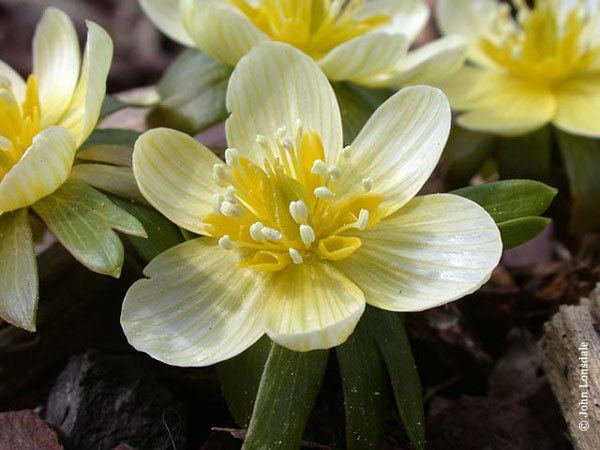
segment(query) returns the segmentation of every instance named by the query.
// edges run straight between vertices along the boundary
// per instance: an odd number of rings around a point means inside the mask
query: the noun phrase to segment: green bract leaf
[[[127,108],[129,105],[126,103],[121,101],[114,97],[110,95],[106,95],[104,99],[100,113],[99,120],[101,120],[120,110]]]
[[[257,396],[253,414],[244,445],[245,450],[284,449],[296,449],[300,447],[302,435],[306,421],[312,409],[320,388],[328,357],[328,351],[322,350],[307,352],[294,352],[278,345],[273,344],[264,369]]]
[[[495,151],[498,169],[502,179],[530,179],[548,182],[551,178],[551,158],[552,152],[550,127],[545,127],[532,133],[521,136],[511,137],[502,137],[498,138],[495,144]]]
[[[193,49],[187,49],[179,56],[163,76],[158,88],[162,101],[148,114],[147,121],[150,127],[170,127],[194,135],[225,119],[227,115],[225,104],[226,91],[229,78],[232,72],[231,68]]]
[[[595,230],[600,226],[600,141],[584,137],[571,135],[558,130],[558,141],[569,182],[572,200],[571,229],[575,232],[583,232]]]
[[[146,204],[146,200],[140,192],[137,185],[132,169],[129,167],[120,167],[103,164],[77,164],[72,168],[71,178],[85,183],[96,188],[119,196],[128,199],[134,200],[139,203]]]
[[[12,324],[30,331],[35,331],[36,317],[38,298],[38,276],[32,234],[29,223],[27,208],[0,215],[0,318]]]
[[[125,167],[131,167],[132,163],[133,147],[122,145],[98,144],[100,145],[94,145],[78,152],[76,156],[78,160],[109,164]]]
[[[84,183],[74,180],[69,180],[55,192],[34,204],[33,209],[42,219],[57,238],[73,255],[80,262],[91,270],[103,274],[119,277],[122,268],[124,257],[124,248],[119,238],[113,230],[137,236],[146,236],[143,226],[137,219],[116,206],[104,195]]]
[[[551,221],[552,220],[542,217],[525,217],[523,218],[515,219],[499,223],[498,226],[502,236],[503,245],[505,250],[511,249],[527,242],[535,237],[544,230]]]
[[[82,144],[80,151],[96,145],[110,145],[125,146],[133,148],[137,139],[142,133],[130,130],[112,129],[96,129],[90,136],[87,141]]]

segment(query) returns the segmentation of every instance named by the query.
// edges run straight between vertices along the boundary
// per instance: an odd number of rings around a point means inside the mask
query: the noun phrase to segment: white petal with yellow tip
[[[186,30],[183,23],[180,7],[180,0],[139,0],[140,5],[143,10],[156,26],[167,36],[185,46],[194,46],[193,42]]]

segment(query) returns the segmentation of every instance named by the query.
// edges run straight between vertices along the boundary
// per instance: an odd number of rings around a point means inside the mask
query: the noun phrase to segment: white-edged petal
[[[2,84],[2,77],[6,78],[10,84],[11,90],[16,100],[20,103],[24,100],[25,96],[26,86],[25,82],[21,76],[13,69],[7,64],[4,61],[0,60],[0,87]]]
[[[76,150],[75,140],[69,131],[61,127],[50,127],[34,137],[32,144],[19,161],[11,169],[0,182],[0,213],[11,211],[28,206],[58,189],[67,179],[71,171]]]
[[[273,145],[279,129],[285,126],[290,134],[296,129],[298,118],[301,122],[304,130],[314,130],[321,138],[326,155],[338,154],[342,147],[343,137],[340,111],[334,92],[325,75],[312,59],[290,45],[272,42],[258,45],[238,63],[231,77],[227,93],[227,109],[231,114],[226,124],[228,145],[247,155],[262,155],[262,148],[256,143],[257,135],[265,136]]]
[[[204,234],[203,218],[212,212],[212,196],[223,191],[215,183],[212,176],[213,166],[221,162],[212,152],[190,136],[174,130],[159,128],[144,133],[136,142],[133,157],[133,171],[140,190],[146,200],[170,220],[183,228],[200,234]]]
[[[153,23],[167,36],[181,44],[189,47],[194,45],[193,41],[185,29],[180,8],[180,0],[139,0],[140,6]]]
[[[121,318],[121,324],[129,342],[136,348],[167,364],[178,366],[207,366],[233,357],[247,349],[264,334],[265,328],[263,312],[265,303],[265,275],[255,271],[239,268],[236,252],[222,250],[213,239],[200,238],[186,242],[163,253],[150,263],[143,273],[149,278],[137,282],[130,288],[124,300]]]
[[[430,11],[426,4],[421,0],[371,0],[365,2],[362,8],[356,13],[355,17],[362,19],[376,15],[384,14],[391,18],[391,23],[386,25],[379,29],[387,31],[391,33],[399,33],[403,34],[412,42],[424,28],[430,16]]]
[[[502,252],[502,243],[499,230],[493,220],[485,210],[475,203],[461,197],[448,194],[439,194],[414,198],[395,214],[371,229],[361,233],[362,247],[351,257],[333,264],[365,292],[367,303],[380,308],[396,311],[418,311],[435,307],[461,298],[473,292],[486,282],[499,262]]]
[[[345,342],[354,329],[364,311],[365,299],[363,292],[346,277],[330,265],[314,262],[292,266],[274,275],[272,288],[266,313],[267,333],[272,340],[285,347],[295,351],[306,351],[330,348]]]

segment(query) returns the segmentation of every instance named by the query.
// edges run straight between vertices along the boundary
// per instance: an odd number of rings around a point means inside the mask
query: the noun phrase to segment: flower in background
[[[172,222],[201,236],[164,252],[146,267],[146,278],[135,283],[126,295],[120,320],[131,345],[161,361],[178,366],[204,366],[228,359],[242,352],[266,333],[276,342],[292,350],[305,351],[335,346],[347,340],[368,304],[392,311],[418,311],[450,302],[478,289],[488,278],[501,257],[502,245],[499,230],[488,213],[475,203],[458,196],[443,194],[415,197],[436,166],[449,133],[451,117],[446,97],[437,89],[423,86],[406,88],[388,99],[375,113],[351,146],[344,148],[339,106],[328,80],[312,59],[285,43],[263,43],[241,59],[233,73],[227,93],[228,108],[226,165],[196,140],[176,130],[154,129],[139,137],[134,150],[134,173],[144,197]]]
[[[104,223],[134,234],[144,235],[140,223],[108,203],[106,197],[84,184],[68,180],[74,161],[76,150],[88,137],[96,126],[106,91],[106,82],[112,58],[113,45],[109,35],[95,23],[88,22],[88,38],[82,62],[77,35],[71,20],[61,11],[49,7],[38,25],[33,40],[33,74],[25,81],[5,63],[0,60],[0,261],[0,319],[34,332],[38,297],[38,279],[28,212],[30,206],[60,240],[72,230],[82,231],[76,226],[93,215],[96,227]],[[80,260],[94,270],[117,276],[120,271],[119,257],[112,254],[111,262],[90,258],[95,246],[108,243],[92,241],[91,228],[87,227],[78,237],[79,241],[62,242]],[[111,249],[117,236],[107,235],[109,245],[104,250]],[[91,201],[94,210],[88,210]]]
[[[524,1],[512,1],[517,11],[516,18],[512,18],[510,4],[501,4],[493,0],[437,0],[437,14],[440,27],[446,35],[460,35],[470,39],[468,64],[441,84],[455,110],[463,112],[458,118],[458,123],[466,128],[508,135],[524,134],[550,123],[570,133],[594,137],[600,136],[600,121],[596,118],[600,107],[600,14],[598,0],[537,0],[533,8],[528,7]]]
[[[430,10],[419,0],[192,0],[138,0],[146,13],[164,33],[184,45],[196,48],[222,62],[233,66],[256,44],[266,41],[284,42],[294,46],[313,58],[332,81],[349,81],[372,87],[389,87],[437,81],[456,71],[463,64],[466,52],[463,38],[456,36],[435,41],[417,50],[408,52],[409,47],[426,25]]]

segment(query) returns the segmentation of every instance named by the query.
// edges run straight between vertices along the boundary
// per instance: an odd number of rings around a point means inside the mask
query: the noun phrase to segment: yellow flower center
[[[32,143],[33,139],[40,131],[40,110],[37,78],[32,74],[27,81],[26,95],[22,105],[19,105],[12,91],[11,84],[7,79],[0,77],[0,181],[19,160]]]
[[[361,35],[383,24],[389,23],[391,19],[385,15],[375,15],[357,18],[356,14],[364,4],[364,0],[260,0],[256,1],[244,0],[228,0],[247,16],[257,27],[274,40],[288,43],[298,48],[315,59],[320,59],[336,46]]]
[[[236,149],[228,149],[226,153],[227,164],[217,164],[214,169],[214,178],[225,190],[213,198],[213,213],[204,219],[210,235],[218,239],[221,247],[230,250],[239,250],[242,256],[241,267],[265,271],[278,271],[291,264],[301,264],[312,259],[341,260],[353,254],[362,245],[358,233],[375,225],[381,218],[381,196],[370,193],[373,183],[371,179],[363,180],[363,193],[356,194],[342,193],[340,179],[348,168],[348,158],[342,157],[339,166],[327,164],[320,136],[313,131],[304,131],[300,122],[290,139],[285,129],[280,130],[277,137],[270,141],[261,135],[256,138],[266,157],[262,168],[240,155]]]
[[[558,8],[546,0],[538,0],[534,8],[530,9],[522,0],[515,1],[518,11],[518,19],[516,23],[510,16],[510,10],[504,9],[496,24],[496,38],[487,37],[480,39],[480,44],[486,55],[513,75],[550,86],[554,85],[586,70],[600,53],[600,47],[591,48],[586,44],[589,20],[584,9],[578,5],[564,14],[559,14]]]

